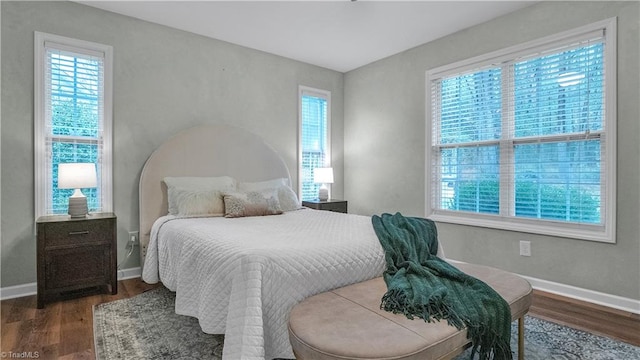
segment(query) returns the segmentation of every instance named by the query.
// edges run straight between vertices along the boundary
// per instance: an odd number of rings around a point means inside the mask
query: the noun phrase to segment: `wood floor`
[[[534,296],[529,315],[563,325],[586,331],[591,333],[616,339],[640,347],[640,315],[568,298],[545,292],[534,290]]]
[[[92,312],[92,305],[135,296],[156,286],[143,283],[140,279],[131,279],[118,282],[118,295],[96,295],[47,304],[44,309],[36,309],[36,296],[5,300],[0,303],[1,323],[1,346],[2,358],[18,358],[61,359],[94,359]],[[640,346],[640,316],[638,315],[574,300],[543,292],[535,291],[531,310],[529,314],[547,320],[599,334]]]
[[[36,309],[36,296],[31,296],[0,301],[1,335],[1,348],[2,354],[26,352],[27,355],[19,358],[29,358],[28,353],[32,354],[31,358],[48,359],[94,359],[93,328],[93,318],[92,309],[93,305],[134,296],[157,286],[147,284],[137,278],[118,282],[118,295],[95,295],[63,301],[46,304],[44,309]],[[2,358],[12,358],[9,354]]]

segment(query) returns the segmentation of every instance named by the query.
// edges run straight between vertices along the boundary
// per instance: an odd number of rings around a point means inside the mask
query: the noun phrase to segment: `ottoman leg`
[[[525,350],[524,345],[524,330],[525,332],[524,323],[524,316],[523,316],[519,318],[518,319],[518,360],[524,360],[524,354]]]

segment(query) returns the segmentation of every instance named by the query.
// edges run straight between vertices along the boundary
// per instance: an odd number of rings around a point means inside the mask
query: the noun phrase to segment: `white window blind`
[[[98,183],[96,188],[82,190],[87,197],[89,212],[111,211],[110,100],[110,74],[111,48],[109,47],[48,34],[36,33],[36,132],[36,217],[51,214],[66,214],[68,205],[68,198],[72,193],[73,189],[58,189],[58,164],[63,163],[74,163],[79,162],[96,164]]]
[[[427,73],[430,99],[431,145],[427,155],[433,165],[429,180],[428,203],[431,213],[439,220],[596,240],[613,241],[613,205],[615,170],[615,111],[612,107],[615,102],[615,37],[611,20],[536,42],[484,57],[477,61],[467,61]]]
[[[321,167],[330,167],[330,138],[329,134],[330,118],[330,93],[326,91],[304,87],[301,86],[299,92],[300,112],[299,159],[300,199],[307,200],[317,199],[320,185],[313,182],[313,169]]]

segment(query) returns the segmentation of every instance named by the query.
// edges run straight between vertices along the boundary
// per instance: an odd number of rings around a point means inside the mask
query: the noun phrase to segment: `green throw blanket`
[[[395,313],[402,313],[410,319],[418,317],[428,322],[445,319],[451,325],[459,329],[466,327],[473,346],[471,358],[478,352],[480,359],[493,359],[497,360],[512,359],[510,344],[511,318],[509,306],[503,298],[485,283],[464,273],[437,256],[438,243],[436,226],[431,220],[404,216],[397,213],[372,217],[373,227],[385,252],[387,268],[384,273],[384,279],[387,285],[388,291],[382,298],[381,309]]]

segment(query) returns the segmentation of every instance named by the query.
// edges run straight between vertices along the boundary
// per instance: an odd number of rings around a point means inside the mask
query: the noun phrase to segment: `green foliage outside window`
[[[601,208],[604,204],[601,167],[603,142],[606,137],[600,134],[604,127],[604,43],[596,42],[575,47],[569,46],[563,51],[549,52],[545,55],[513,61],[468,73],[454,74],[434,82],[434,101],[438,114],[435,140],[439,153],[439,177],[443,180],[439,192],[441,209],[567,222],[598,224],[602,223]],[[513,198],[500,200],[500,186],[515,186]]]
[[[100,116],[99,84],[101,80],[100,62],[80,56],[73,56],[56,52],[49,53],[51,70],[49,103],[51,107],[51,168],[52,174],[51,209],[54,214],[63,214],[67,212],[69,196],[73,193],[74,189],[58,189],[58,165],[62,163],[98,163],[99,146]],[[100,208],[99,187],[90,189],[81,189],[87,200],[89,211],[94,211]],[[101,174],[97,165],[99,180]]]
[[[598,196],[592,195],[593,191],[576,186],[567,186],[555,184],[546,184],[533,181],[519,181],[515,187],[516,216],[542,219],[596,224],[600,222],[600,200]],[[498,214],[499,204],[499,181],[462,181],[453,185],[455,194],[448,202],[447,206],[448,210],[466,211],[489,214]]]
[[[69,142],[54,142],[52,145],[53,152],[52,163],[53,179],[52,206],[55,214],[63,214],[67,212],[68,206],[68,199],[74,191],[73,189],[58,189],[58,165],[62,163],[75,163],[79,162],[88,163],[97,163],[97,158],[98,149],[96,144],[81,144]],[[98,188],[92,188],[90,189],[81,189],[83,193],[87,198],[87,203],[89,211],[94,211],[99,208]]]
[[[328,142],[328,102],[327,98],[304,94],[301,98],[301,136],[302,158],[300,179],[301,183],[301,192],[300,196],[301,200],[311,200],[318,198],[318,191],[321,184],[314,183],[313,169],[327,166]]]

